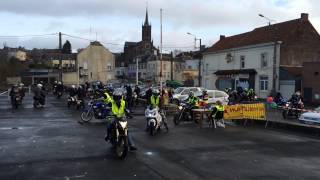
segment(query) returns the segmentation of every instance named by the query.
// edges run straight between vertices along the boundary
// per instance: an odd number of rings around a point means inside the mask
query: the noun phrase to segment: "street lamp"
[[[276,77],[277,79],[276,70],[276,63],[277,63],[276,59],[277,53],[276,55],[277,51],[277,41],[276,34],[276,30],[275,28],[277,27],[274,27],[273,33],[274,45],[273,62],[273,72],[272,91],[271,91],[273,96],[275,96],[276,92]],[[273,20],[261,14],[257,14],[261,17],[267,20],[268,20],[269,29],[271,26],[271,22],[274,21],[275,23],[275,20]]]
[[[200,75],[198,75],[199,87],[201,87],[201,79],[202,81],[201,72],[201,64],[202,56],[200,56],[199,61],[199,66],[198,64],[199,68],[199,70],[198,74]],[[201,38],[198,38],[193,34],[189,32],[186,33],[189,35],[194,36],[195,40],[195,48],[196,46],[196,41],[199,40],[200,45],[199,50],[200,54],[202,49],[201,46],[202,48]]]

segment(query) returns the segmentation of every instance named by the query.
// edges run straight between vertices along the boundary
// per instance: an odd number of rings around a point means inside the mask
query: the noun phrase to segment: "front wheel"
[[[155,125],[152,121],[149,126],[149,132],[150,136],[154,136],[155,132]]]
[[[116,146],[116,149],[115,149],[117,157],[123,160],[124,159],[125,159],[128,153],[128,141],[127,137],[123,137],[119,139],[119,141]]]
[[[288,111],[287,110],[283,110],[282,113],[283,119],[287,119],[288,115]]]
[[[181,116],[180,114],[177,114],[175,115],[173,120],[175,125],[179,125],[180,123],[180,117],[181,119],[180,115]]]
[[[83,112],[82,111],[81,118],[84,122],[88,122],[92,119],[94,115],[92,111],[88,110]]]

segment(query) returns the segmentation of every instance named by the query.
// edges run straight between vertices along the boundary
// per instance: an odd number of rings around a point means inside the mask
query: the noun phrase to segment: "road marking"
[[[9,91],[5,91],[5,92],[0,93],[0,95],[3,95],[7,93]]]

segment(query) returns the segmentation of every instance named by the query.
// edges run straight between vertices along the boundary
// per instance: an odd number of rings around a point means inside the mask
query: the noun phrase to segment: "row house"
[[[295,91],[302,91],[305,98],[315,98],[320,92],[313,90],[314,87],[305,87],[302,82],[303,76],[303,68],[305,63],[316,62],[320,62],[320,36],[311,23],[308,18],[308,14],[302,13],[300,18],[267,26],[257,28],[249,32],[244,33],[228,37],[221,35],[219,41],[209,48],[203,53],[202,84],[209,89],[218,89],[223,90],[226,88],[236,89],[238,87],[254,89],[258,97],[265,98],[270,94],[276,92],[280,92],[285,98],[289,98]],[[316,80],[317,74],[318,70],[314,74],[313,79]],[[317,86],[320,86],[319,82]]]

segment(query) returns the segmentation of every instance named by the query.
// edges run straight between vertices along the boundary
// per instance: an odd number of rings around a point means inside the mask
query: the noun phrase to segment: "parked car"
[[[202,95],[202,91],[206,89],[205,88],[199,87],[180,87],[174,90],[173,99],[173,103],[178,104],[182,101],[186,100],[187,99],[189,94],[191,91],[194,92],[195,97],[196,96],[200,96]]]
[[[209,96],[208,102],[209,104],[213,104],[217,102],[218,101],[220,101],[223,105],[227,105],[229,101],[229,95],[223,91],[215,90],[207,90],[207,92]]]
[[[316,124],[320,125],[320,107],[316,108],[313,112],[306,112],[302,114],[299,118],[299,120],[301,123],[308,124]]]

